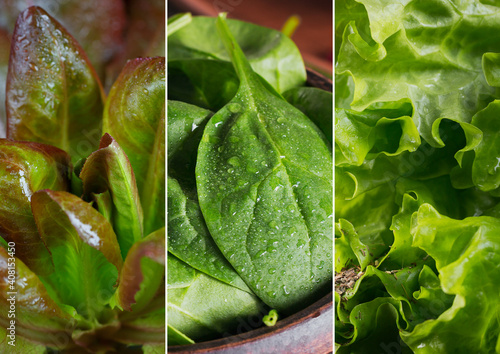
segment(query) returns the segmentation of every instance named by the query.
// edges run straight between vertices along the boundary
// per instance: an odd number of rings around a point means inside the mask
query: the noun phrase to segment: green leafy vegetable
[[[500,150],[498,146],[499,52],[500,7],[492,2],[441,0],[378,1],[366,0],[337,2],[336,35],[336,111],[335,136],[336,216],[337,220],[335,260],[337,353],[397,352],[402,353],[495,353],[500,351],[500,328],[498,320],[499,232],[499,172]]]
[[[277,321],[307,306],[331,290],[333,221],[332,209],[332,94],[318,89],[304,86],[305,70],[300,54],[291,40],[279,32],[236,20],[227,20],[223,13],[218,18],[194,17],[186,24],[181,16],[172,18],[168,47],[168,197],[168,345],[185,345],[245,331],[265,324],[274,325]]]
[[[155,58],[142,58],[129,61],[111,89],[105,108],[103,120],[103,131],[111,135],[118,143],[127,155],[135,175],[144,213],[144,226],[146,235],[164,226],[165,202],[164,198],[165,160],[164,152],[165,140],[165,59],[160,57]]]
[[[123,257],[125,258],[131,246],[143,237],[143,215],[135,178],[132,168],[125,153],[114,139],[109,134],[105,134],[101,140],[99,149],[88,157],[80,173],[80,177],[83,182],[83,187],[84,193],[88,196],[92,193],[102,193],[109,191],[112,202],[113,225],[117,235]]]
[[[74,352],[96,353],[128,351],[158,353],[165,347],[165,107],[164,58],[141,58],[130,61],[106,102],[101,79],[110,87],[115,76],[132,53],[148,51],[129,42],[134,38],[147,38],[151,31],[124,36],[125,4],[121,0],[81,3],[70,0],[65,2],[34,1],[47,7],[46,11],[36,6],[26,8],[24,2],[0,1],[0,26],[7,26],[7,32],[0,31],[0,87],[6,88],[6,123],[3,104],[0,113],[0,288],[0,352],[29,353]],[[104,111],[137,113],[139,122],[111,124],[113,133],[121,139],[120,144],[107,133],[102,136]],[[164,13],[156,13],[158,2],[149,10],[135,11],[128,30],[142,31],[138,25],[152,10],[158,23],[164,21]],[[153,52],[165,46],[163,39],[148,38],[140,42]],[[83,48],[88,49],[93,66],[82,48],[59,22],[66,23],[77,38],[83,38]],[[139,149],[130,148],[135,141],[125,132],[131,129],[140,134]],[[125,6],[139,10],[138,2],[130,1]],[[124,101],[117,100],[117,89],[122,98],[132,92]],[[136,175],[142,184],[142,190],[137,189]],[[106,124],[116,119],[106,114]],[[130,161],[140,162],[135,167]]]
[[[93,318],[97,317],[96,308],[102,306],[111,296],[114,292],[113,288],[122,265],[122,260],[116,236],[106,219],[88,204],[68,192],[55,192],[47,190],[42,190],[35,193],[32,198],[32,206],[33,214],[42,239],[50,252],[55,271],[42,279],[47,281],[57,294],[57,298],[62,302],[76,308],[78,312],[86,317]]]
[[[0,192],[4,202],[0,207],[0,235],[6,242],[15,242],[17,255],[34,273],[41,275],[50,272],[52,267],[49,252],[41,241],[31,210],[31,199],[33,194],[39,190],[44,189],[61,190],[65,191],[69,189],[69,177],[70,165],[69,156],[63,151],[57,148],[39,143],[16,142],[0,139]]]
[[[249,59],[253,69],[272,85],[279,93],[291,88],[303,85],[306,79],[306,73],[302,59],[297,48],[290,39],[280,32],[241,21],[228,20],[228,25],[241,47],[245,49],[245,54]],[[169,61],[183,59],[212,59],[230,61],[230,55],[226,54],[223,43],[214,29],[216,18],[198,16],[192,18],[190,23],[168,37],[168,54]],[[273,59],[278,57],[280,60]]]
[[[327,144],[318,129],[306,116],[262,85],[248,63],[222,17],[218,18],[217,26],[240,79],[240,87],[235,97],[222,109],[212,117],[206,127],[199,148],[196,172],[200,205],[208,227],[219,248],[254,292],[269,305],[286,312],[304,305],[304,301],[311,301],[330,280],[331,274],[328,265],[331,259],[331,226],[328,222],[328,217],[331,213],[331,154]],[[306,148],[296,154],[297,146],[306,146],[315,153],[308,154]],[[274,272],[282,275],[277,280]]]

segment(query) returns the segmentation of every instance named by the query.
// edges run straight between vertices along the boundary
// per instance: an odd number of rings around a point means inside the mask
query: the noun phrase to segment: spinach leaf
[[[275,30],[236,20],[228,20],[228,25],[243,48],[254,70],[258,73],[279,92],[283,92],[294,87],[301,86],[306,82],[306,71],[300,54],[294,43],[283,34]],[[214,59],[230,61],[223,44],[214,29],[216,18],[197,16],[188,24],[168,37],[168,46],[169,60],[192,59]]]
[[[241,329],[242,324],[248,326],[245,321],[259,317],[264,312],[260,300],[255,296],[195,270],[172,255],[168,252],[167,297],[168,321],[172,331],[178,332],[196,341],[211,339],[218,336],[230,334]]]
[[[249,292],[249,289],[222,254],[213,240],[207,228],[199,206],[196,190],[195,172],[196,158],[198,147],[206,122],[212,116],[211,112],[182,102],[168,101],[168,136],[169,158],[168,199],[168,251],[194,268],[222,281]]]
[[[125,258],[131,246],[143,237],[143,212],[140,202],[134,174],[127,156],[118,144],[109,134],[105,134],[102,139],[98,150],[90,155],[86,160],[80,175],[83,182],[84,195],[90,200],[91,193],[97,194],[109,191],[112,201],[112,224],[117,236],[123,258]]]
[[[7,134],[10,139],[34,141],[48,144],[61,148],[70,154],[73,163],[86,156],[97,146],[100,134],[104,95],[100,82],[81,47],[63,27],[39,7],[30,7],[19,16],[12,39],[12,46],[19,49],[11,53],[7,82],[6,105],[8,125]]]
[[[30,202],[33,194],[39,190],[44,189],[61,190],[65,191],[69,190],[70,184],[69,177],[71,168],[69,156],[62,150],[48,145],[26,142],[15,142],[8,140],[0,139],[0,193],[2,200],[0,207],[0,236],[8,242],[16,242],[16,255],[34,272],[38,275],[49,274],[52,270],[51,257],[49,252],[41,240],[32,214]]]
[[[140,58],[129,61],[111,89],[106,103],[103,121],[103,131],[111,135],[125,151],[134,172],[141,202],[144,213],[144,232],[148,234],[165,225],[165,189],[165,152],[165,59],[161,57],[154,58]]]
[[[193,59],[169,60],[168,67],[168,91],[169,99],[181,101],[196,105],[200,107],[216,111],[221,108],[234,97],[239,85],[238,77],[231,63],[218,60],[206,59]]]
[[[333,94],[330,92],[313,87],[300,87],[291,89],[283,93],[283,96],[287,101],[300,110],[317,125],[331,144],[333,143],[332,133],[333,135],[333,114],[332,110],[333,104]]]
[[[240,86],[236,96],[207,123],[198,151],[196,174],[199,202],[209,230],[222,252],[251,289],[268,305],[281,311],[289,313],[306,305],[324,293],[331,284],[333,222],[332,211],[332,156],[327,141],[317,127],[301,112],[264,86],[257,74],[253,71],[222,16],[218,18],[217,27],[240,79]]]

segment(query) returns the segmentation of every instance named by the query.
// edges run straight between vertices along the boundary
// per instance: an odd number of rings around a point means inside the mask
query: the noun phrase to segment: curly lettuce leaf
[[[455,296],[452,306],[435,319],[418,324],[413,331],[401,333],[403,340],[417,353],[454,352],[466,351],[493,352],[498,351],[498,343],[500,306],[497,300],[499,291],[500,277],[500,220],[489,216],[471,217],[461,220],[455,220],[441,214],[429,204],[424,204],[419,209],[412,222],[414,237],[414,245],[424,249],[436,262],[441,287],[444,292]]]
[[[410,99],[415,109],[413,119],[423,139],[436,148],[440,145],[432,133],[433,124],[437,119],[445,117],[454,119],[460,122],[470,122],[473,115],[498,96],[497,90],[486,83],[481,64],[481,57],[487,51],[494,51],[496,42],[495,38],[496,28],[500,26],[492,17],[478,19],[472,15],[463,19],[459,16],[453,24],[453,29],[446,33],[441,46],[435,50],[420,51],[415,47],[402,24],[397,25],[397,30],[391,27],[396,22],[385,20],[374,12],[375,21],[371,21],[372,36],[382,41],[386,54],[375,59],[363,57],[362,51],[367,42],[352,39],[357,34],[356,25],[353,21],[345,29],[337,67],[338,73],[349,72],[353,77],[355,86],[352,109],[363,110],[370,105],[377,102],[394,101],[404,98]],[[491,33],[487,41],[478,41],[477,38],[486,38],[484,33]],[[399,3],[390,2],[396,7],[402,7]],[[377,3],[378,10],[383,11],[382,5]],[[467,42],[462,39],[467,34]],[[476,33],[474,38],[469,32]]]

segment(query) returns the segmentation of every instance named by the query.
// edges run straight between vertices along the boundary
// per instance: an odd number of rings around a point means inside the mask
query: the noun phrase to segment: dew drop
[[[236,113],[240,112],[242,108],[240,104],[236,103],[231,103],[227,105],[227,109],[232,113]]]
[[[236,166],[240,166],[240,159],[236,156],[234,156],[230,158],[229,157],[228,162],[229,164],[236,167]]]

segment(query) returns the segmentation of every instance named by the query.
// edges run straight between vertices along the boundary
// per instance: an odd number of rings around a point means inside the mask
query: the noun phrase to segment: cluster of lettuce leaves
[[[500,345],[500,27],[500,7],[494,1],[450,0],[342,0],[336,2],[336,77],[335,160],[336,194],[335,269],[339,279],[336,296],[336,340],[338,353],[500,353]],[[350,282],[341,279],[352,268],[357,275]]]
[[[192,17],[188,14],[180,14],[168,20],[168,107],[167,111],[168,185],[167,285],[168,345],[179,345],[235,334],[276,322],[276,312],[281,317],[297,312],[332,291],[333,219],[332,92],[306,86],[306,71],[298,49],[290,39],[278,31],[235,20],[226,20],[224,13],[217,18]]]
[[[146,353],[165,353],[165,58],[160,56],[145,57],[152,53],[164,54],[163,39],[145,50],[119,41],[129,37],[123,33],[125,9],[120,0],[93,5],[86,3],[88,12],[73,12],[79,5],[69,0],[52,10],[67,23],[80,22],[83,15],[87,21],[83,27],[88,48],[84,50],[73,36],[53,17],[41,7],[33,6],[18,14],[20,2],[1,2],[0,25],[8,25],[15,13],[17,20],[12,33],[5,37],[11,48],[6,80],[1,77],[6,99],[3,130],[7,138],[0,138],[0,341],[0,352],[17,353],[142,351]],[[106,96],[102,82],[117,77]],[[131,18],[128,29],[144,21]],[[132,52],[144,57],[125,61]],[[144,27],[142,33],[148,40],[152,32]],[[101,30],[110,24],[109,32]],[[129,36],[137,39],[139,32]]]

